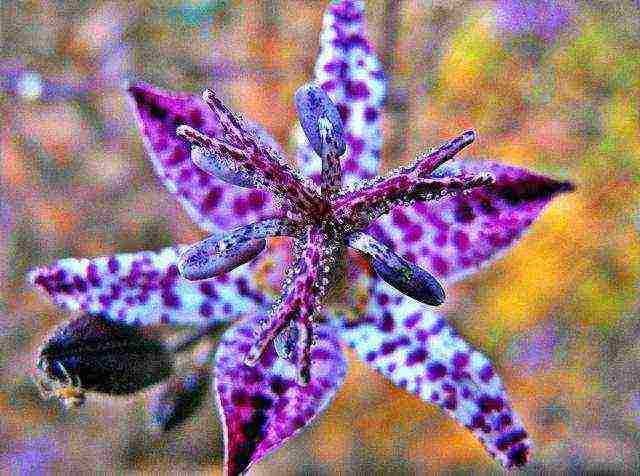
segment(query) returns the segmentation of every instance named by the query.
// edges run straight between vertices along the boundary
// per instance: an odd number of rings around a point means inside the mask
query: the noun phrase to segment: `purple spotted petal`
[[[250,348],[255,338],[254,329],[258,328],[258,319],[254,318],[231,327],[223,337],[218,347],[216,358],[215,385],[218,406],[223,422],[225,445],[225,473],[231,475],[237,475],[278,447],[301,430],[327,406],[342,383],[346,370],[346,362],[332,329],[322,326],[316,327],[316,342],[312,351],[311,379],[308,385],[302,387],[296,383],[297,373],[295,363],[279,358],[271,345],[255,366],[249,367],[242,363],[242,357]]]
[[[570,183],[557,181],[521,168],[486,162],[455,162],[439,169],[435,175],[446,175],[490,173],[495,179],[495,184],[470,191],[467,195],[458,196],[437,202],[417,203],[412,206],[397,208],[379,220],[370,228],[369,233],[392,248],[402,256],[449,282],[455,281],[473,272],[511,246],[532,223],[547,203],[557,195],[574,189]]]
[[[215,116],[199,97],[162,91],[141,82],[129,87],[145,144],[157,174],[170,191],[175,194],[194,221],[205,230],[212,232],[221,231],[244,222],[256,221],[264,217],[275,215],[272,199],[266,192],[258,190],[248,190],[228,184],[206,173],[195,166],[190,157],[191,145],[176,135],[176,129],[181,125],[188,125],[214,137],[221,135],[221,128]],[[262,131],[261,138],[267,134]]]
[[[339,110],[343,122],[347,149],[346,153],[341,159],[343,170],[343,184],[349,185],[362,178],[371,178],[378,172],[382,137],[380,114],[385,91],[385,84],[382,66],[367,38],[364,14],[364,1],[339,1],[333,3],[327,8],[320,37],[320,50],[315,69],[315,80],[328,94]],[[300,134],[298,160],[302,171],[320,184],[321,160],[309,145],[307,140]]]
[[[164,249],[159,252],[143,252],[90,259],[80,259],[70,258],[61,260],[51,266],[37,269],[30,273],[29,280],[49,295],[53,302],[65,308],[103,314],[109,318],[137,325],[150,325],[159,323],[198,324],[205,322],[225,321],[247,313],[255,314],[267,306],[267,298],[253,286],[252,281],[247,276],[247,271],[242,268],[215,279],[196,283],[188,281],[179,276],[177,265],[179,255],[186,247]]]
[[[424,400],[438,405],[461,424],[473,431],[489,453],[496,458],[507,468],[522,466],[527,462],[531,448],[531,443],[518,417],[511,408],[501,381],[487,358],[469,346],[444,319],[429,311],[427,307],[399,293],[380,280],[374,280],[370,290],[370,303],[365,315],[358,320],[346,322],[342,331],[342,338],[357,351],[358,356],[396,384]]]

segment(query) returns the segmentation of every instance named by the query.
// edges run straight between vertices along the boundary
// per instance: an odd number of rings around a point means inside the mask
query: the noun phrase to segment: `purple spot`
[[[210,282],[205,281],[200,284],[200,290],[205,296],[215,298],[217,297],[217,293],[214,288]]]
[[[453,357],[452,362],[453,366],[457,368],[462,368],[468,365],[469,359],[469,355],[465,353],[460,352],[456,352]]]
[[[391,214],[392,220],[394,224],[395,225],[399,227],[404,227],[409,225],[410,221],[406,214],[399,208],[395,208],[397,209],[392,210]]]
[[[212,210],[217,206],[221,199],[223,195],[223,191],[221,187],[213,187],[205,197],[203,200],[201,207],[203,211],[208,212]]]
[[[445,325],[445,320],[442,318],[438,318],[436,322],[429,331],[430,336],[431,335],[437,335],[444,329]]]
[[[487,425],[486,422],[485,417],[481,414],[477,414],[472,417],[472,419],[470,425],[471,429],[479,429],[484,427]]]
[[[73,283],[77,290],[81,293],[85,293],[87,290],[87,281],[80,276],[76,275],[73,278]]]
[[[514,444],[519,442],[527,438],[527,433],[522,429],[518,429],[501,436],[496,442],[496,446],[499,450],[503,451]]]
[[[468,238],[467,234],[461,231],[456,231],[453,236],[453,242],[454,246],[462,252],[465,252],[469,248],[470,244],[469,238]]]
[[[507,456],[512,466],[520,467],[525,465],[527,463],[528,457],[529,448],[524,444],[519,444],[512,447],[509,451]]]
[[[450,395],[452,396],[447,397],[443,403],[443,407],[451,411],[454,411],[457,407],[457,399],[455,395]]]
[[[87,279],[92,286],[95,287],[99,287],[101,283],[99,276],[97,267],[94,263],[90,263],[87,268]]]
[[[494,375],[494,371],[491,365],[487,363],[482,369],[479,375],[481,380],[486,383],[487,382],[488,382],[492,379]]]
[[[166,290],[161,293],[161,294],[164,305],[170,308],[178,308],[180,305],[180,300],[178,296],[174,293],[172,291]]]
[[[475,218],[475,214],[471,206],[466,202],[460,202],[455,211],[455,217],[456,221],[463,223],[467,223],[471,222]]]
[[[258,190],[253,190],[249,192],[246,200],[250,209],[256,211],[260,210],[263,208],[265,200],[265,194]]]
[[[427,368],[427,378],[431,381],[439,380],[445,376],[447,371],[445,366],[439,362],[434,362],[429,364]]]
[[[437,247],[442,247],[446,246],[448,238],[446,232],[441,232],[437,234],[435,238],[434,243]]]
[[[378,294],[376,300],[377,298],[378,305],[383,307],[387,305],[389,302],[389,296],[385,293],[381,293],[379,294]]]
[[[425,348],[420,348],[413,351],[407,356],[406,363],[408,367],[424,362],[428,357],[428,353]]]
[[[388,333],[392,332],[395,326],[395,323],[393,318],[390,312],[386,311],[385,311],[383,315],[383,318],[380,326],[380,330],[383,332]]]
[[[378,117],[378,112],[374,107],[368,106],[365,110],[364,115],[367,122],[371,123],[376,121]]]
[[[210,304],[206,302],[204,302],[200,307],[200,314],[204,317],[211,317],[213,313],[213,310]]]
[[[120,267],[120,265],[118,261],[115,257],[110,257],[108,261],[108,269],[111,274],[115,274],[119,271]]]
[[[405,319],[404,324],[404,325],[407,329],[411,329],[412,328],[421,320],[422,316],[421,312],[416,312]]]
[[[446,276],[449,271],[449,266],[446,260],[442,257],[438,255],[433,255],[431,259],[432,268],[435,273],[440,276]]]
[[[422,238],[423,234],[423,230],[421,225],[414,223],[412,223],[405,231],[403,235],[403,241],[407,243],[413,243],[418,241]]]
[[[504,402],[501,397],[497,397],[493,398],[487,395],[482,395],[478,400],[478,404],[480,408],[483,413],[490,413],[494,411],[501,411],[504,406]]]
[[[240,197],[236,197],[233,202],[232,208],[235,215],[240,216],[245,216],[248,212],[248,205],[244,198]]]
[[[501,414],[498,420],[498,428],[495,428],[499,431],[501,431],[508,427],[512,424],[512,417],[508,414]]]

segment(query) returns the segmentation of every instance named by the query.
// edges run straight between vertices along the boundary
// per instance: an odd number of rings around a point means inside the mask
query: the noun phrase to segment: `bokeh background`
[[[578,184],[577,192],[555,200],[518,246],[492,266],[448,290],[450,298],[443,311],[465,337],[493,359],[537,446],[531,471],[640,471],[640,305],[638,294],[640,279],[640,4],[629,1],[376,1],[367,1],[370,35],[386,66],[391,83],[384,112],[385,168],[399,163],[471,126],[481,137],[467,154],[527,167]],[[203,235],[155,179],[122,89],[127,79],[139,78],[165,88],[198,92],[207,86],[216,88],[236,109],[262,124],[292,152],[291,133],[295,117],[292,96],[297,87],[311,76],[324,2],[298,1],[243,2],[233,1],[48,1],[2,1],[0,68],[1,178],[0,201],[0,472],[9,474],[114,472],[221,472],[222,436],[212,404],[180,430],[165,436],[150,433],[143,399],[91,400],[83,409],[67,412],[55,401],[42,402],[30,375],[38,346],[51,329],[68,317],[24,284],[28,269],[68,256],[95,256],[197,241]],[[342,474],[495,473],[500,471],[469,433],[436,409],[393,387],[350,355],[350,372],[333,405],[307,431],[253,469],[254,474]]]

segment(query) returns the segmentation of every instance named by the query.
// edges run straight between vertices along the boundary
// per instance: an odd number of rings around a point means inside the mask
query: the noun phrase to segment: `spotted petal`
[[[237,475],[278,447],[301,430],[327,406],[342,383],[346,370],[346,362],[332,329],[322,326],[316,327],[316,342],[312,351],[311,379],[308,385],[302,387],[296,383],[297,373],[295,359],[285,360],[279,357],[271,345],[254,367],[247,367],[240,357],[246,353],[255,339],[254,330],[258,328],[258,319],[254,318],[234,326],[227,331],[219,344],[216,357],[215,386],[218,407],[223,421],[225,445],[225,472],[230,475]]]
[[[490,454],[498,459],[507,468],[525,465],[532,446],[518,416],[511,409],[501,381],[487,358],[469,346],[444,319],[429,311],[427,307],[399,293],[382,281],[375,280],[370,289],[370,303],[364,316],[356,321],[344,321],[342,336],[361,358],[397,385],[418,396],[425,401],[437,404],[460,423],[474,432]]]
[[[155,171],[170,191],[175,194],[193,220],[206,231],[215,232],[221,231],[245,222],[256,221],[269,215],[275,215],[271,196],[266,192],[258,190],[249,190],[231,185],[206,173],[195,166],[190,157],[191,145],[176,135],[176,129],[182,125],[187,125],[214,137],[221,135],[220,125],[215,116],[199,97],[162,91],[142,83],[137,83],[129,88],[145,144],[152,161]],[[267,136],[264,141],[270,144],[274,141]],[[266,132],[261,132],[261,137],[266,136]]]
[[[343,120],[347,151],[341,159],[343,167],[343,184],[348,185],[362,178],[371,178],[378,172],[382,137],[380,113],[385,91],[384,75],[381,64],[367,38],[364,13],[364,2],[345,0],[334,2],[327,8],[320,37],[320,50],[315,69],[315,80],[328,94],[337,107]],[[321,160],[309,145],[304,135],[300,131],[298,160],[301,170],[316,181],[320,183]]]
[[[495,179],[495,184],[470,191],[467,195],[457,196],[437,202],[421,203],[396,209],[376,222],[368,232],[404,257],[449,282],[456,281],[491,261],[516,242],[521,235],[533,222],[547,203],[557,195],[574,189],[570,183],[557,181],[521,168],[486,162],[454,162],[437,170],[437,175],[477,174],[490,173]]]
[[[177,265],[179,255],[186,247],[164,248],[158,252],[143,252],[90,259],[69,258],[61,260],[51,266],[37,269],[30,273],[29,280],[48,294],[55,304],[71,310],[79,310],[104,314],[109,318],[137,325],[150,325],[160,323],[197,324],[228,320],[247,313],[253,314],[267,306],[267,298],[253,286],[248,278],[246,268],[240,268],[219,278],[196,283],[185,280],[179,276]]]

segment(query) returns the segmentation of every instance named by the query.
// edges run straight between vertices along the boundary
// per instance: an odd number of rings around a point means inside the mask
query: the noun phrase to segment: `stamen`
[[[227,234],[212,236],[189,247],[181,256],[178,263],[178,270],[185,279],[192,280],[200,280],[222,275],[250,261],[260,254],[266,247],[266,236],[291,236],[297,232],[296,223],[289,220],[275,218],[254,223],[237,229]]]
[[[254,178],[249,174],[242,171],[235,171],[229,167],[229,163],[219,159],[219,155],[215,154],[213,150],[206,149],[199,146],[193,146],[191,152],[191,158],[195,165],[202,170],[230,184],[246,188],[256,188],[256,184]],[[237,153],[243,153],[236,148]],[[233,146],[226,146],[230,148]]]
[[[396,254],[390,249],[367,234],[361,233],[355,233],[348,238],[348,242],[351,247],[365,254],[378,276],[386,282],[403,293],[423,303],[434,306],[442,305],[445,298],[445,293],[443,288],[436,278],[427,271]]]
[[[452,159],[463,149],[475,141],[477,136],[475,131],[469,130],[460,135],[439,147],[435,150],[419,158],[410,170],[421,177],[427,177],[440,166],[446,162]]]
[[[343,223],[345,228],[352,232],[363,230],[380,217],[398,206],[412,205],[417,201],[428,201],[441,199],[468,191],[474,188],[489,185],[494,182],[493,175],[486,173],[475,175],[463,175],[456,177],[430,178],[422,178],[413,173],[401,172],[392,173],[382,180],[374,180],[370,184],[353,193],[349,193],[338,198],[333,203],[335,217]]]
[[[317,212],[324,204],[316,188],[295,169],[288,165],[284,158],[274,149],[264,142],[252,132],[252,128],[230,111],[212,91],[206,90],[202,96],[217,118],[223,130],[222,141],[202,134],[187,126],[178,127],[177,134],[194,144],[208,150],[232,172],[251,177],[256,187],[270,191],[290,203],[300,211],[313,214]]]
[[[206,148],[211,148],[213,143],[212,138],[205,134],[201,133],[192,127],[185,125],[180,125],[176,130],[176,134],[179,136],[195,145]]]
[[[340,157],[346,150],[346,144],[344,136],[342,121],[337,108],[323,89],[313,84],[306,84],[299,88],[295,95],[295,103],[300,123],[305,134],[314,150],[321,158],[334,157]]]
[[[266,239],[248,239],[244,241],[235,243],[229,247],[226,237],[213,236],[191,246],[182,254],[178,263],[179,272],[186,280],[202,280],[222,275],[252,260],[266,248]]]
[[[277,335],[274,340],[274,347],[279,357],[285,360],[290,360],[295,350],[296,350],[299,337],[299,333],[297,323],[292,322]]]
[[[283,294],[283,299],[274,306],[255,341],[245,358],[245,364],[251,366],[256,364],[272,341],[281,340],[276,346],[276,351],[280,354],[284,353],[289,357],[289,352],[283,348],[283,342],[288,345],[294,341],[294,332],[290,331],[295,325],[297,336],[296,346],[297,356],[296,362],[298,368],[300,385],[305,385],[309,380],[311,362],[310,357],[311,348],[313,341],[313,317],[318,307],[317,297],[322,295],[321,289],[326,287],[323,270],[325,265],[323,258],[324,251],[327,246],[327,237],[321,228],[317,226],[310,229],[307,234],[307,245],[293,269],[293,278],[286,279]],[[283,332],[287,334],[278,338]]]
[[[346,144],[341,117],[335,105],[322,88],[313,84],[307,84],[299,88],[295,95],[295,102],[301,126],[315,152],[320,156],[322,161],[321,184],[323,196],[328,197],[338,192],[341,184],[341,170],[339,157],[346,151]]]
[[[297,367],[298,371],[298,384],[302,386],[308,385],[310,380],[311,354],[311,349],[313,341],[314,330],[313,329],[313,322],[310,320],[306,320],[299,324],[299,330]]]

